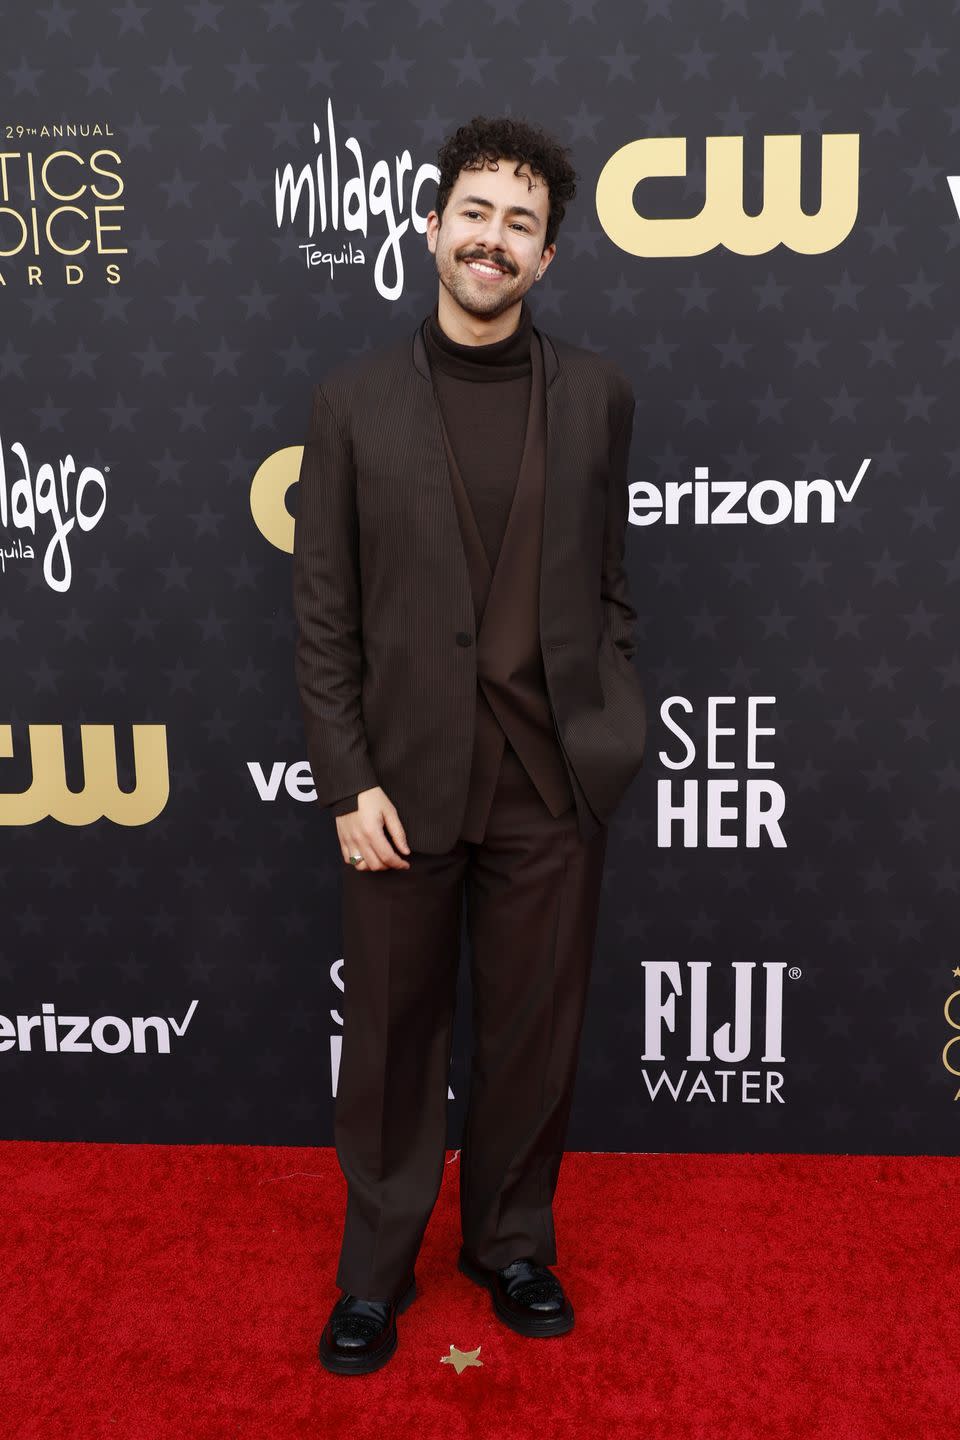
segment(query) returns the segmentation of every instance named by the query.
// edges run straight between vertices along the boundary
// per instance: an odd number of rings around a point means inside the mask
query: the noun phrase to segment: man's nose
[[[506,249],[505,237],[504,237],[502,221],[494,217],[490,217],[480,231],[477,238],[487,249],[501,251]]]

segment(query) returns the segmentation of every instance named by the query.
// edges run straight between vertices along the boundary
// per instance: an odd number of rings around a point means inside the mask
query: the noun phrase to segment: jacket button
[[[456,637],[456,643],[459,645],[464,647],[469,646],[473,643],[472,638],[467,632],[457,632]]]

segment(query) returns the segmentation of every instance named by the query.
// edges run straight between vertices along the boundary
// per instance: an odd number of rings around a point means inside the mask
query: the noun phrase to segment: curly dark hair
[[[480,169],[501,159],[516,160],[515,174],[523,163],[548,186],[549,212],[546,229],[545,247],[553,243],[568,204],[576,194],[576,175],[567,150],[538,126],[510,117],[494,118],[477,115],[445,140],[438,153],[437,161],[440,171],[435,209],[441,218],[449,196],[461,171],[465,169]]]

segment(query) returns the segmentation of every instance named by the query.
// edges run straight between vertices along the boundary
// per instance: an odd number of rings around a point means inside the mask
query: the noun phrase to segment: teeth
[[[489,266],[481,262],[469,261],[465,263],[471,268],[486,274],[499,275],[503,273],[499,267]]]

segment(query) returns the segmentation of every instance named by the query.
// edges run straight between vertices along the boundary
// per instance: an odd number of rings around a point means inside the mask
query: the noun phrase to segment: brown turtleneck
[[[502,340],[482,345],[459,344],[440,328],[437,306],[426,320],[422,331],[438,401],[491,568],[495,569],[516,486],[524,442],[531,381],[530,343],[532,336],[532,313],[524,298],[517,329]],[[357,809],[356,794],[333,802],[329,808],[335,817]]]
[[[531,380],[530,347],[533,315],[523,300],[518,328],[503,340],[484,345],[464,345],[451,340],[440,327],[436,309],[425,325],[424,338],[438,399],[491,569],[495,568],[516,485],[525,435]]]

